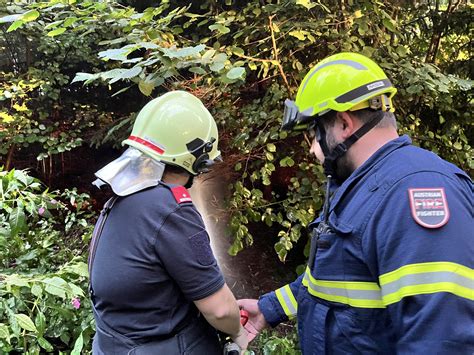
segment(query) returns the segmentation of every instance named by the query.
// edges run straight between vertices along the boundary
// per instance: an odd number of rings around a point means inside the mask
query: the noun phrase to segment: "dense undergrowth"
[[[334,0],[321,2],[308,0],[200,1],[86,1],[64,0],[40,1],[0,1],[0,67],[0,148],[2,189],[0,215],[0,294],[0,344],[3,352],[36,353],[51,350],[80,353],[90,349],[90,337],[93,332],[92,316],[87,298],[86,248],[94,219],[89,197],[71,186],[59,192],[51,192],[37,178],[47,183],[64,175],[68,168],[77,162],[76,154],[80,146],[115,147],[127,136],[137,112],[150,98],[172,89],[186,89],[201,98],[212,111],[219,125],[224,162],[218,169],[231,190],[227,207],[233,243],[229,251],[232,255],[253,244],[253,238],[267,238],[282,261],[299,240],[307,241],[305,228],[322,207],[322,168],[311,158],[301,137],[280,131],[282,105],[285,98],[294,96],[299,83],[310,67],[325,56],[342,51],[360,52],[371,57],[382,66],[398,90],[395,102],[400,131],[411,136],[415,144],[431,150],[473,174],[472,65],[472,5],[466,1],[401,1],[393,2]],[[297,348],[291,337],[268,334],[258,348]],[[263,224],[276,231],[273,235],[251,235],[249,224]],[[31,174],[13,168],[31,166]]]

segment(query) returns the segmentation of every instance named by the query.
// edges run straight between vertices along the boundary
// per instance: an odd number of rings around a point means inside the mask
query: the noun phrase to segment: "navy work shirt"
[[[158,186],[141,191],[125,197],[119,197],[108,216],[98,244],[91,274],[92,299],[101,319],[116,331],[134,340],[142,340],[169,335],[183,327],[198,312],[193,301],[202,299],[218,291],[224,284],[224,279],[213,255],[202,218],[194,206],[185,188],[181,186],[169,186],[161,182]]]

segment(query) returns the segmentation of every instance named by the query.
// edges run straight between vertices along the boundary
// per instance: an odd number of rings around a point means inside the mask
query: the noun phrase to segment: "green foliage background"
[[[38,222],[36,210],[47,203],[39,198],[44,193],[29,185],[22,185],[19,171],[8,173],[23,156],[34,154],[39,161],[41,178],[46,181],[53,175],[63,154],[82,145],[102,146],[117,145],[128,134],[137,112],[149,99],[172,89],[189,90],[202,99],[212,111],[220,127],[221,145],[225,162],[220,168],[230,185],[229,212],[233,243],[229,252],[234,255],[258,238],[268,238],[282,262],[301,237],[306,242],[305,228],[322,207],[322,168],[309,155],[302,137],[279,131],[284,98],[294,97],[299,83],[311,66],[328,55],[342,51],[360,52],[372,58],[382,66],[399,91],[394,100],[401,134],[408,133],[417,145],[433,151],[471,173],[473,169],[472,70],[472,4],[467,1],[429,1],[401,0],[392,2],[340,0],[318,1],[304,0],[202,1],[198,2],[176,1],[10,1],[0,0],[0,155],[4,166],[3,181],[17,181],[17,191],[27,187],[34,196],[14,206],[10,200],[18,198],[2,196],[0,246],[3,261],[0,292],[9,296],[0,309],[0,337],[3,349],[35,352],[49,347],[44,341],[58,342],[66,352],[87,346],[92,327],[83,317],[81,330],[64,331],[65,337],[47,327],[32,326],[28,321],[14,325],[15,314],[23,314],[35,320],[40,308],[35,300],[44,302],[41,313],[52,312],[58,299],[79,296],[72,286],[60,296],[37,290],[44,277],[61,278],[64,282],[85,287],[81,274],[71,275],[60,271],[74,256],[65,254],[59,259],[48,251],[48,239],[55,245],[71,240],[79,258],[90,231],[82,230],[79,217],[71,221],[70,229],[79,228],[79,234],[58,228],[68,217],[52,214],[52,222]],[[272,236],[251,235],[252,225],[263,224],[271,228]],[[66,314],[54,313],[51,319],[64,319]]]

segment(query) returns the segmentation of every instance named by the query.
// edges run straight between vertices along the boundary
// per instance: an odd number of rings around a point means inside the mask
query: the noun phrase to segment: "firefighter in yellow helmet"
[[[173,91],[151,101],[138,114],[131,135],[122,143],[129,147],[122,156],[98,171],[96,185],[109,184],[115,194],[106,204],[94,230],[89,257],[90,289],[97,329],[93,344],[93,354],[223,354],[217,335],[216,329],[230,335],[241,350],[247,347],[247,333],[240,323],[239,309],[233,295],[226,284],[212,252],[202,218],[196,209],[187,190],[194,176],[207,171],[219,156],[217,124],[199,99],[187,92]]]
[[[473,183],[466,173],[432,153],[414,146],[408,136],[398,136],[391,97],[397,92],[381,68],[369,58],[355,53],[340,53],[324,59],[309,71],[299,87],[295,103],[287,99],[282,129],[303,130],[310,140],[310,150],[323,165],[328,178],[326,199],[322,213],[309,227],[311,242],[309,260],[305,272],[293,282],[255,300],[245,299],[237,302],[250,313],[246,327],[252,340],[263,328],[294,318],[298,320],[298,332],[303,354],[422,354],[435,352],[439,354],[474,354],[474,328],[471,323],[474,312],[474,267],[472,235],[474,228],[472,215]]]

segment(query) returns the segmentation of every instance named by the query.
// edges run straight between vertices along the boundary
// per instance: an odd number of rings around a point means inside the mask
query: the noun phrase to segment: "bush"
[[[41,351],[65,350],[78,355],[89,342],[94,329],[93,317],[87,292],[88,276],[85,248],[90,238],[92,227],[86,220],[93,216],[87,206],[88,195],[79,193],[75,190],[67,190],[61,194],[49,192],[40,182],[23,171],[14,170],[7,172],[0,169],[0,258],[1,262],[0,275],[0,350],[9,353],[37,354]]]
[[[256,355],[300,355],[301,353],[296,327],[294,323],[286,324],[286,327],[279,327],[278,330],[270,329],[263,330],[259,336],[249,345],[249,351],[252,351]]]

